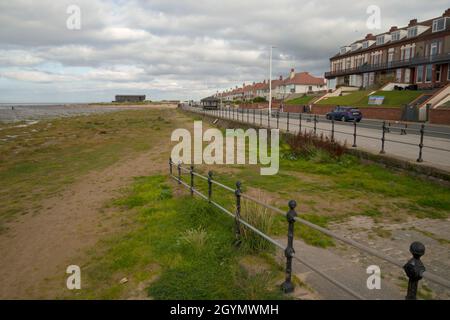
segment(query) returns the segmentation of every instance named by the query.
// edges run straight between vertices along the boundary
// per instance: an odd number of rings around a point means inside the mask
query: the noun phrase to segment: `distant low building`
[[[219,105],[220,101],[218,98],[211,96],[212,97],[208,97],[201,100],[201,104],[203,109],[217,109]]]
[[[115,98],[115,102],[141,102],[145,101],[146,97],[145,95],[116,95]]]

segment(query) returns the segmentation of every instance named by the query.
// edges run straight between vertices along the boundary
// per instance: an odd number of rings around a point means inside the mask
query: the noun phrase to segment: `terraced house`
[[[336,85],[340,85],[360,87],[369,87],[374,84],[378,84],[386,82],[395,82],[401,84],[417,84],[418,89],[437,88],[450,83],[450,9],[447,9],[441,16],[420,22],[413,18],[407,26],[402,27],[392,26],[389,31],[377,35],[369,34],[364,38],[342,47],[338,53],[330,59],[330,71],[325,73],[325,77]]]
[[[298,94],[314,93],[315,92],[326,91],[326,82],[324,78],[314,76],[306,72],[295,73],[295,69],[291,69],[290,73],[287,78],[283,79],[283,76],[280,75],[278,79],[271,80],[272,94],[272,98],[278,100],[283,100],[293,95]],[[228,101],[237,100],[250,101],[256,97],[260,97],[269,100],[269,81],[264,80],[264,81],[256,83],[254,82],[250,85],[243,84],[242,87],[237,87],[221,93],[217,95]]]

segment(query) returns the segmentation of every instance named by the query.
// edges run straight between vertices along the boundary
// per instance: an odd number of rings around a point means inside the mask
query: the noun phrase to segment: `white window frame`
[[[419,65],[418,67],[417,65],[416,72],[416,83],[422,83],[424,79],[423,72],[424,74],[424,67],[423,65]],[[419,78],[420,75],[420,80]]]
[[[432,81],[432,64],[429,64],[425,66],[425,77],[424,82],[427,83],[431,83]],[[429,65],[431,67],[430,70],[430,80],[427,80],[428,76],[428,69]]]
[[[369,46],[369,42],[368,41],[364,41],[362,45],[363,50],[364,49],[367,49]]]
[[[446,29],[446,24],[447,20],[446,17],[443,17],[433,20],[432,28],[432,32],[438,32],[442,31]],[[441,21],[443,21],[443,27],[441,29],[437,29],[438,25],[438,23]]]
[[[400,39],[400,31],[396,31],[392,33],[391,36],[392,37],[391,40],[394,41],[399,41]]]
[[[407,37],[410,38],[416,37],[418,33],[418,27],[416,26],[412,27],[410,27],[407,32]],[[414,32],[414,33],[412,36],[411,34],[413,30]]]
[[[433,42],[432,44],[431,42],[430,49],[430,55],[431,57],[439,54],[439,43],[437,42]],[[436,53],[434,54],[432,53],[434,48],[436,49]]]
[[[379,36],[377,36],[376,41],[376,45],[383,45],[385,42],[385,36],[383,35]],[[379,41],[380,38],[382,41]],[[382,43],[379,43],[380,42]]]

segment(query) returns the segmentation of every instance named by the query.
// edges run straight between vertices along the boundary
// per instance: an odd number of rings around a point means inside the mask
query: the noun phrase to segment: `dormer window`
[[[352,44],[351,49],[353,51],[355,51],[359,49],[360,47],[361,49],[361,44],[359,43],[354,43],[356,44]]]
[[[340,51],[340,54],[344,54],[348,52],[350,49],[350,48],[346,46],[347,47],[342,47]]]
[[[397,32],[393,32],[392,35],[392,41],[396,41],[400,40],[400,31],[395,31]]]
[[[379,35],[381,36],[377,36],[376,40],[376,44],[379,45],[383,45],[385,42],[385,36],[383,35]]]
[[[417,26],[413,27],[412,27],[408,29],[408,38],[416,37],[418,32],[418,30]]]
[[[445,17],[441,17],[443,18],[436,19],[433,21],[432,30],[433,33],[445,30],[446,26],[446,19]]]
[[[366,49],[370,46],[369,45],[368,41],[364,41],[362,44],[362,48],[365,49]]]

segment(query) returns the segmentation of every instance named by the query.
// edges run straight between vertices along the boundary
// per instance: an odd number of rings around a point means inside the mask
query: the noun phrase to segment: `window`
[[[426,66],[426,69],[425,82],[429,82],[428,83],[432,81],[432,65],[430,64]]]
[[[402,69],[397,69],[396,72],[396,80],[397,82],[401,82],[402,73]]]
[[[435,19],[433,22],[432,28],[432,32],[436,32],[443,31],[446,27],[446,19],[445,17],[441,17],[443,18]]]
[[[348,47],[342,47],[340,51],[341,54],[343,54],[347,53],[348,49]]]
[[[384,35],[380,35],[382,36],[377,36],[376,40],[376,44],[379,45],[383,45],[384,43]]]
[[[437,42],[435,42],[431,44],[430,51],[430,56],[434,56],[438,54],[439,52],[439,47]]]
[[[363,50],[364,49],[367,49],[369,46],[369,42],[368,41],[364,41],[362,45]]]
[[[400,31],[395,31],[397,32],[393,32],[392,35],[392,41],[396,41],[400,40]]]
[[[441,80],[441,65],[437,65],[436,68],[436,82],[440,82]]]
[[[416,82],[419,83],[423,82],[423,73],[424,67],[422,66],[418,66],[416,69],[416,80],[417,78]]]
[[[416,27],[412,27],[408,29],[408,38],[414,37],[417,36],[417,31],[418,33],[417,25]]]

